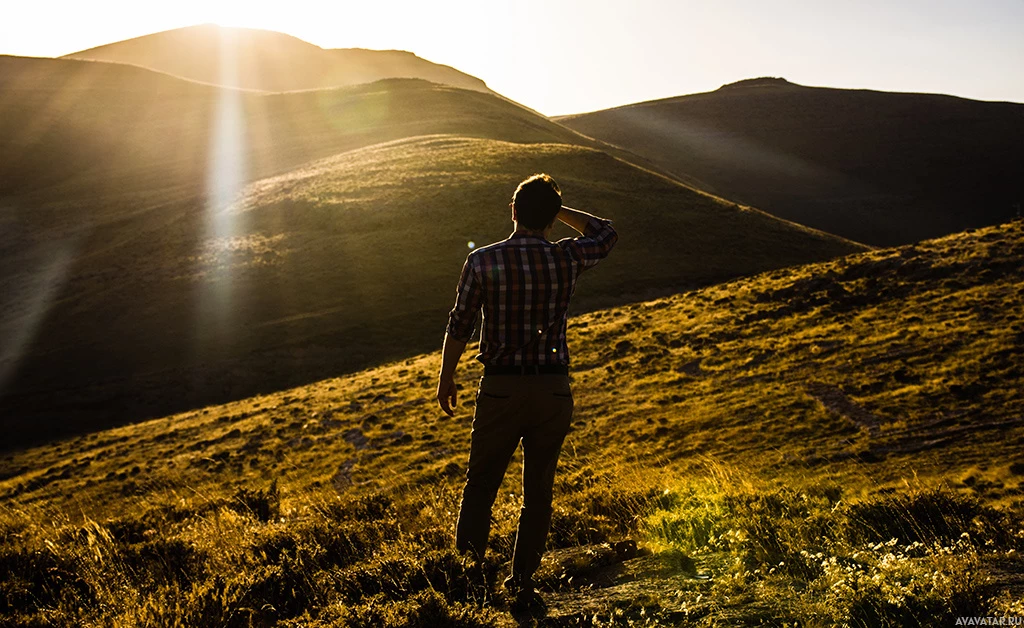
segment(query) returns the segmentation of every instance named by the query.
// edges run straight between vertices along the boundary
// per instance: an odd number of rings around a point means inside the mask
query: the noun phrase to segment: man
[[[504,583],[518,602],[536,601],[532,578],[540,563],[550,523],[553,481],[560,448],[569,428],[574,404],[568,374],[569,356],[566,340],[567,309],[579,275],[606,257],[618,239],[610,221],[562,205],[559,187],[549,175],[537,174],[520,183],[510,203],[514,231],[507,239],[475,250],[466,259],[446,331],[437,395],[441,409],[452,417],[457,395],[453,372],[472,334],[477,311],[483,310],[478,358],[485,366],[477,394],[468,471],[456,531],[456,548],[482,561],[488,539],[493,502],[514,451],[523,442],[523,498],[510,576]],[[552,243],[548,237],[558,219],[583,235]]]

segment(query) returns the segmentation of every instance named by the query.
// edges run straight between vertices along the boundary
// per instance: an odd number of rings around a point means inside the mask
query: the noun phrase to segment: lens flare
[[[3,332],[0,336],[0,394],[4,391],[7,383],[15,374],[19,364],[35,338],[50,308],[64,286],[77,249],[77,242],[66,240],[47,245],[44,252],[34,258],[29,265],[35,267],[27,275],[22,294],[28,295],[26,299],[11,299],[11,303],[18,303],[20,307],[8,309],[8,303],[3,303],[4,316],[0,320],[3,324]],[[20,315],[8,316],[11,312],[19,312]]]
[[[207,188],[208,197],[208,235],[214,238],[229,238],[235,235],[233,213],[227,210],[241,192],[245,179],[245,122],[242,90],[228,88],[220,88],[213,121]],[[220,29],[220,84],[225,85],[238,84],[238,62],[234,31],[230,29]]]
[[[245,130],[244,91],[223,87],[218,90],[212,121],[206,191],[206,243],[219,253],[213,261],[202,284],[199,307],[198,331],[200,344],[206,349],[215,349],[220,343],[229,342],[234,331],[232,292],[234,257],[232,243],[239,235],[238,213],[236,201],[243,189],[247,174]],[[219,28],[219,72],[221,85],[237,85],[239,76],[238,49],[233,28]]]

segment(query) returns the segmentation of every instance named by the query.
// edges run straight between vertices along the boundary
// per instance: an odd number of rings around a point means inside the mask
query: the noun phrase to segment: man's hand
[[[453,408],[457,406],[457,389],[453,378],[442,376],[439,380],[437,391],[437,400],[442,410],[450,417],[454,417],[454,412]]]
[[[456,405],[457,392],[454,380],[454,374],[458,361],[466,346],[466,342],[446,334],[442,354],[442,367],[439,374],[439,381],[437,391],[437,400],[442,410],[450,417],[454,416],[453,409]]]

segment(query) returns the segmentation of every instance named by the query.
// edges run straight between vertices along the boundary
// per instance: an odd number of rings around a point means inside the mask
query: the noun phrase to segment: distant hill
[[[206,24],[165,31],[105,45],[66,55],[62,58],[107,61],[136,65],[205,83],[272,92],[338,87],[371,82],[386,78],[418,78],[492,94],[483,81],[453,68],[424,60],[410,52],[394,50],[324,49],[286,34],[265,30],[224,27]]]
[[[0,403],[5,425],[32,426],[12,433],[28,438],[85,430],[314,380],[438,346],[469,240],[481,244],[506,237],[510,229],[507,202],[517,181],[536,171],[548,171],[562,183],[568,203],[614,218],[623,232],[615,262],[587,277],[576,302],[581,311],[860,250],[858,245],[716,199],[605,153],[591,140],[494,95],[402,78],[340,89],[268,94],[213,87],[130,66],[82,61],[1,58],[5,115],[0,120],[0,179],[3,183],[3,316],[0,322],[7,393]]]
[[[253,92],[219,88],[123,64],[0,56],[0,85],[4,115],[0,119],[0,194],[40,193],[43,197],[67,200],[103,190],[118,195],[183,185],[204,188],[214,149],[215,125],[223,119],[223,131],[234,131],[236,148],[245,154],[246,179],[260,178],[347,149],[419,134],[458,132],[467,135],[495,136],[514,141],[561,141],[597,144],[512,102],[484,93],[450,87],[416,79],[394,79],[344,88],[283,94]]]
[[[760,78],[730,84],[712,92],[640,103],[591,113],[559,117],[555,120],[588,136],[612,143],[645,157],[681,179],[732,200],[756,206],[775,215],[862,242],[879,245],[904,243],[998,222],[1016,215],[1014,204],[1024,202],[1024,104],[983,102],[941,95],[805,87],[777,78]]]

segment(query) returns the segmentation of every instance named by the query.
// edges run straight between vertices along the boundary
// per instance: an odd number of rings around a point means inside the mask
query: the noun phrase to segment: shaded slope
[[[0,253],[4,262],[0,269],[0,388],[4,388],[50,316],[48,326],[110,329],[111,324],[134,329],[134,317],[147,305],[133,296],[107,301],[98,320],[82,318],[64,297],[77,272],[86,273],[88,286],[116,287],[122,278],[138,278],[138,270],[157,258],[167,230],[184,220],[185,241],[195,244],[219,232],[213,214],[228,203],[247,181],[285,171],[301,163],[343,151],[412,135],[449,132],[523,142],[588,140],[521,107],[491,95],[410,79],[395,79],[354,87],[280,94],[262,94],[214,87],[127,65],[85,61],[0,57]],[[111,368],[102,346],[93,345],[88,360]],[[48,314],[51,303],[67,303],[71,319]],[[203,254],[201,247],[187,252],[192,258]],[[121,416],[115,407],[100,412]]]
[[[560,463],[549,556],[541,573],[553,617],[539,625],[565,625],[622,610],[641,621],[767,624],[819,621],[814,602],[842,614],[850,603],[907,618],[922,608],[885,596],[903,583],[910,599],[974,574],[993,577],[969,608],[985,612],[987,595],[1020,596],[1019,519],[1024,510],[1024,425],[1021,377],[1024,223],[1017,222],[966,234],[768,273],[679,295],[575,317],[569,326],[576,414]],[[88,557],[113,557],[103,570],[88,561],[58,562],[60,576],[121,573],[120,556],[136,559],[136,577],[108,605],[63,603],[61,613],[118,613],[130,588],[146,589],[139,624],[162,615],[264,609],[255,616],[267,624],[308,611],[343,622],[382,605],[397,612],[424,589],[434,589],[454,606],[467,601],[467,576],[451,551],[455,511],[468,455],[472,390],[481,368],[465,360],[457,375],[463,404],[452,422],[431,401],[440,355],[433,353],[295,389],[86,436],[8,456],[0,462],[0,499],[9,507],[3,524],[29,573],[44,572],[53,544]],[[495,566],[510,558],[519,502],[517,473],[509,473],[497,503],[493,540]],[[703,550],[692,557],[672,553],[626,560],[601,542],[628,536],[655,550],[658,530]],[[841,569],[856,577],[877,560],[892,566],[882,592],[871,587],[871,570],[848,597],[826,577],[815,551],[838,557]],[[141,578],[159,579],[167,562],[206,587],[144,587]],[[822,539],[867,532],[851,557]],[[943,561],[915,570],[933,540],[940,543]],[[657,530],[643,527],[650,514],[669,509],[675,519]],[[910,534],[930,534],[945,527],[946,538],[927,536],[904,555]],[[30,596],[12,597],[11,612],[32,612]],[[1016,517],[1003,519],[978,504],[1005,506]],[[483,610],[481,625],[515,625]],[[924,607],[930,617],[950,609],[936,603]],[[727,506],[746,518],[721,520]]]
[[[803,87],[778,79],[759,79],[728,85],[713,92],[641,103],[592,113],[556,118],[560,122],[586,135],[618,145],[654,161],[673,174],[724,197],[755,206],[776,215],[855,240],[878,245],[902,243],[999,222],[1015,215],[1014,203],[1024,202],[1024,154],[1024,105],[973,101],[949,96]]]
[[[105,45],[66,55],[62,58],[107,61],[141,66],[185,78],[217,85],[274,92],[335,87],[366,83],[388,78],[417,78],[483,92],[492,93],[481,80],[450,67],[429,62],[409,52],[392,50],[379,51],[362,49],[324,49],[286,34],[265,30],[223,27],[207,24],[165,31]]]
[[[222,234],[214,217],[248,181],[286,171],[309,160],[397,138],[434,133],[454,133],[522,142],[590,142],[522,107],[490,95],[411,79],[395,79],[347,88],[273,94],[219,88],[128,65],[85,61],[0,57],[0,253],[4,262],[0,269],[0,388],[6,388],[28,352],[52,329],[85,330],[68,348],[78,352],[96,330],[125,329],[133,338],[141,333],[135,318],[181,315],[200,296],[171,291],[178,299],[163,315],[145,311],[165,307],[168,297],[148,303],[117,287],[141,281],[152,287],[180,273],[160,253],[165,245],[186,259],[205,256],[204,241]],[[127,376],[136,365],[122,363],[102,344],[90,344],[82,359],[62,366],[81,372],[58,387],[71,387],[95,365],[97,372]],[[120,421],[127,417],[116,394],[114,404],[87,411]],[[83,284],[93,307],[84,315],[74,303]],[[161,270],[153,278],[139,275],[155,263]],[[160,330],[141,326],[161,342],[167,340]],[[145,354],[149,340],[143,339],[135,349]],[[61,351],[47,359],[62,362]],[[50,311],[62,302],[61,314]]]
[[[507,202],[515,183],[534,171],[548,171],[562,184],[567,202],[615,219],[622,233],[614,262],[587,276],[574,304],[580,310],[640,299],[783,266],[829,258],[861,248],[857,245],[718,200],[589,148],[555,143],[520,143],[450,136],[429,136],[384,143],[348,152],[279,176],[254,182],[232,206],[210,214],[190,200],[170,199],[137,212],[131,219],[96,225],[74,245],[59,298],[54,300],[3,402],[7,425],[28,441],[57,430],[79,431],[301,383],[429,349],[439,344],[469,240],[481,244],[504,238],[510,230]]]

